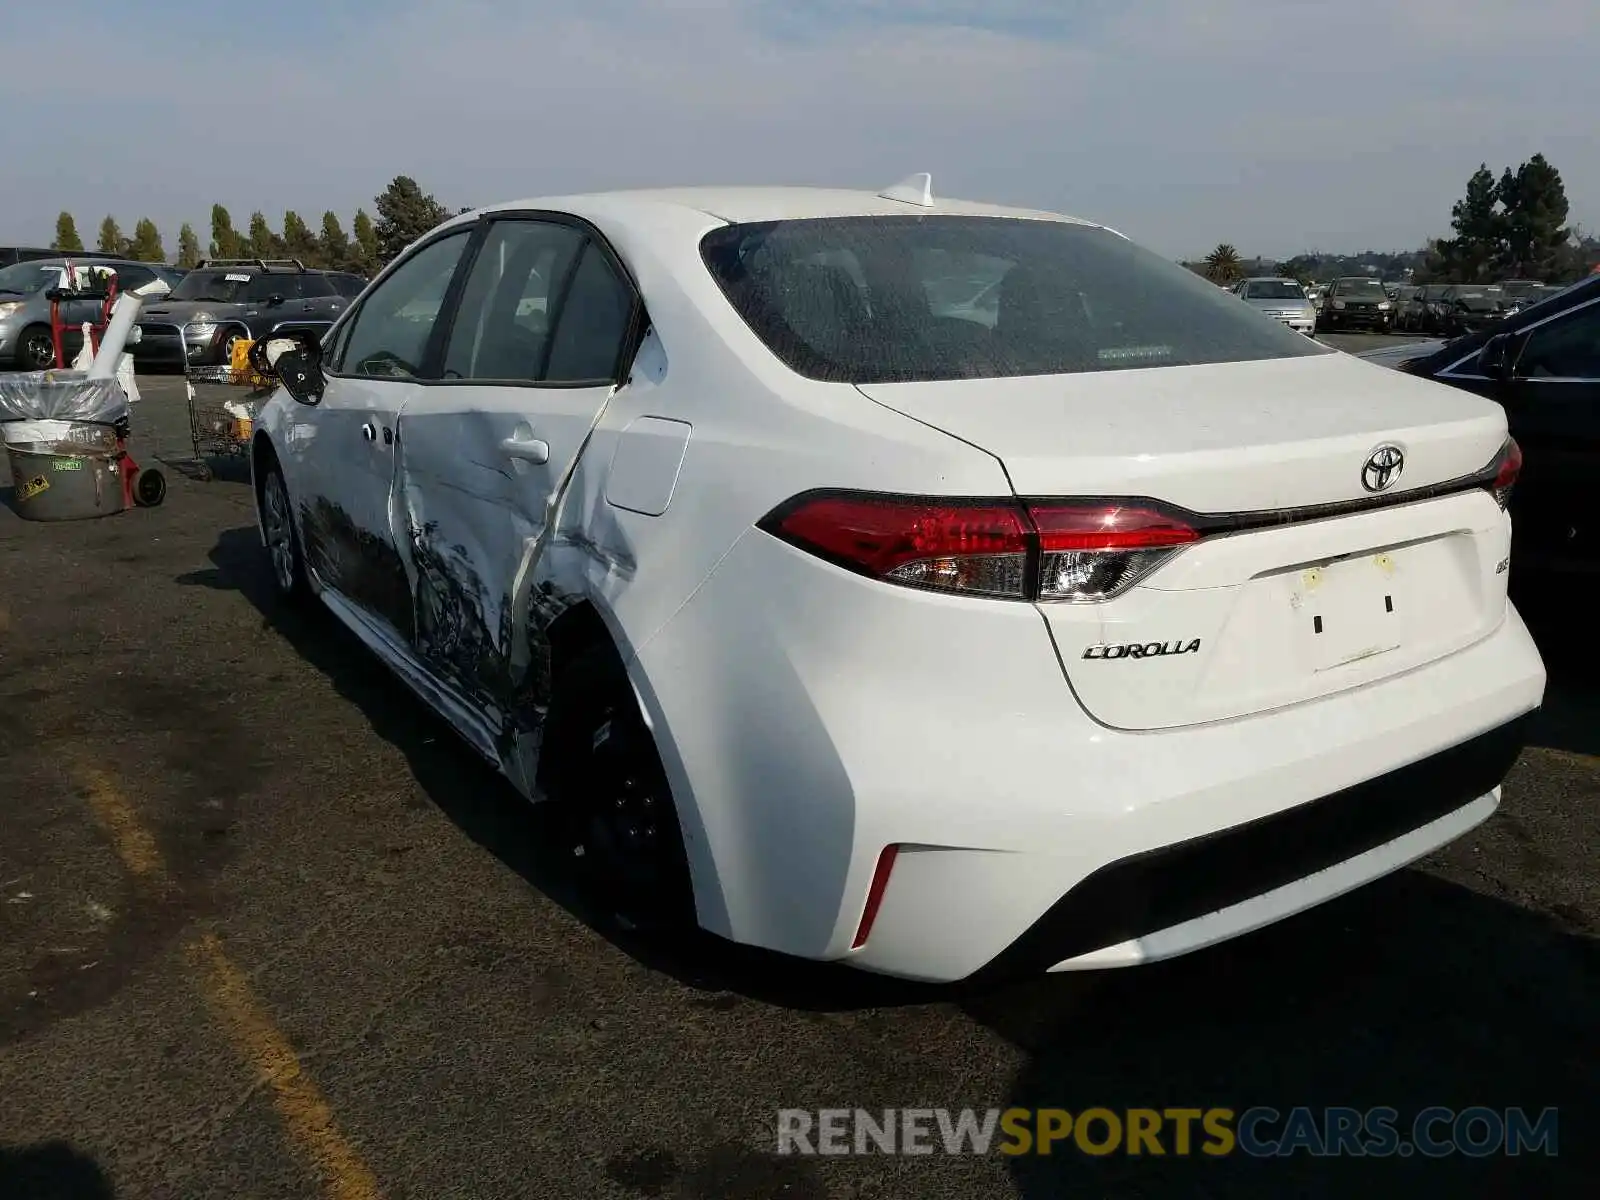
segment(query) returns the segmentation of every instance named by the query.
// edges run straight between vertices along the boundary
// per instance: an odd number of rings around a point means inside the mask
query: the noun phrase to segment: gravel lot
[[[282,612],[271,600],[242,473],[197,483],[173,471],[166,505],[92,523],[28,525],[0,507],[0,1198],[606,1197],[801,1198],[1144,1196],[1589,1195],[1600,1057],[1600,686],[1592,635],[1548,593],[1527,598],[1556,677],[1534,741],[1509,780],[1502,812],[1474,835],[1422,865],[1304,917],[1219,949],[1139,971],[1046,979],[988,993],[913,988],[695,941],[665,950],[608,939],[575,903],[539,821],[330,620]],[[1561,1107],[1560,1157],[1365,1160],[1039,1157],[780,1158],[771,1154],[779,1107],[1246,1106]],[[181,383],[143,379],[134,453],[144,459],[187,453]]]

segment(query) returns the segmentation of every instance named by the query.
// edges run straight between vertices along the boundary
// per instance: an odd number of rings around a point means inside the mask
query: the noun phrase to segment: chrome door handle
[[[369,442],[375,442],[377,437],[377,430],[375,425],[371,422],[365,422],[362,427],[362,433],[364,438]]]
[[[549,446],[547,442],[535,439],[511,437],[501,441],[501,448],[508,456],[538,465],[546,464],[549,460]]]

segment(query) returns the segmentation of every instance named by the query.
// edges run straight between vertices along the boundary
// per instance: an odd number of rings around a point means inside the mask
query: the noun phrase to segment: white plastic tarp
[[[0,422],[55,420],[104,424],[113,424],[130,417],[129,397],[116,378],[87,380],[83,372],[47,371],[16,374],[0,374]]]

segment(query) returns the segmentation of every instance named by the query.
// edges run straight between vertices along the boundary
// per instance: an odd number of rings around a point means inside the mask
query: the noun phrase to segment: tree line
[[[1220,244],[1202,262],[1184,264],[1217,282],[1229,282],[1253,274],[1273,274],[1305,281],[1368,273],[1384,279],[1397,279],[1409,272],[1413,283],[1490,283],[1509,278],[1532,279],[1547,283],[1564,283],[1587,272],[1600,258],[1600,241],[1567,224],[1570,209],[1560,172],[1541,154],[1536,154],[1514,169],[1507,166],[1497,178],[1485,162],[1469,178],[1464,197],[1451,207],[1452,237],[1431,239],[1426,246],[1410,252],[1367,252],[1357,255],[1304,254],[1274,263],[1264,259],[1248,265],[1232,244]]]
[[[287,211],[276,230],[261,211],[252,213],[244,231],[237,229],[226,206],[212,205],[209,242],[204,248],[192,224],[185,222],[178,231],[176,254],[170,258],[159,229],[149,217],[136,220],[131,238],[125,234],[114,216],[106,215],[99,228],[95,249],[137,261],[168,263],[189,269],[203,259],[299,259],[305,266],[347,271],[370,278],[412,242],[442,222],[468,209],[451,210],[423,191],[413,178],[398,175],[374,201],[376,220],[363,208],[356,211],[347,234],[336,212],[323,212],[319,229],[313,230],[296,211]],[[60,212],[51,249],[67,255],[86,250],[72,213]]]

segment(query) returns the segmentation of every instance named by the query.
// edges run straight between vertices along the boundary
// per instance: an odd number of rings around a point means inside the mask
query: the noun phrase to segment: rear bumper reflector
[[[899,849],[898,845],[890,845],[881,852],[870,884],[864,909],[851,948],[858,949],[865,945],[881,905]]]

